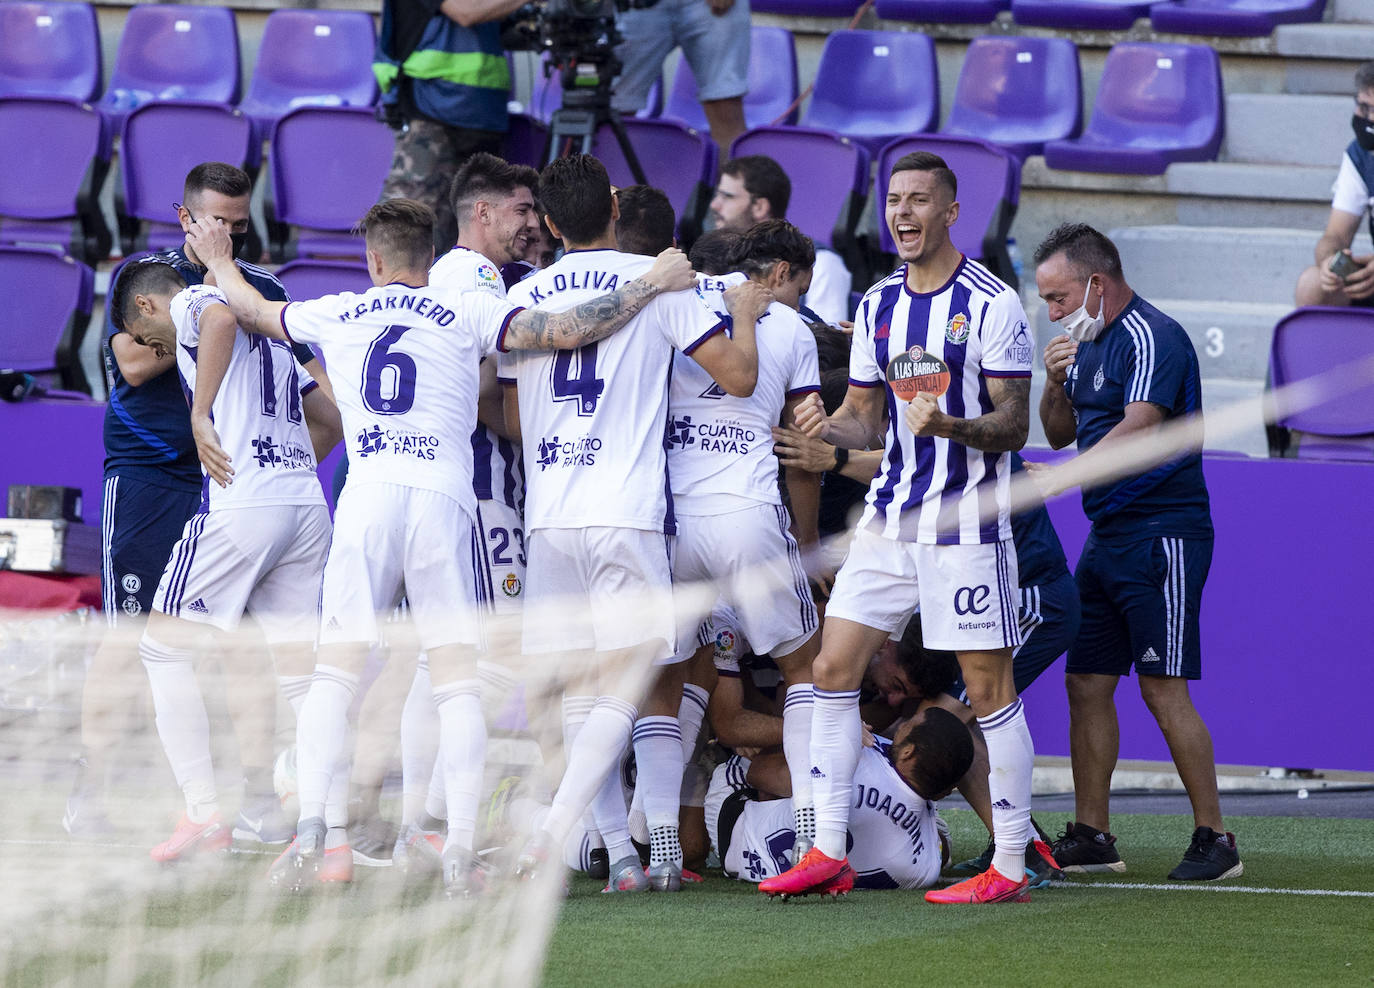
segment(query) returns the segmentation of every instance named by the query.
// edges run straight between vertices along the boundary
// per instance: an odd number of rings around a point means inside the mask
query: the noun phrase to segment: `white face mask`
[[[1058,324],[1074,342],[1089,342],[1095,340],[1104,327],[1102,299],[1099,300],[1099,313],[1095,316],[1089,316],[1086,306],[1091,285],[1090,278],[1085,290],[1083,304],[1076,310],[1060,319]]]

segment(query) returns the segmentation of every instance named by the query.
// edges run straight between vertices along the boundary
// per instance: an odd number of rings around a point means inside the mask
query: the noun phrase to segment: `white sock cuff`
[[[194,654],[192,650],[172,647],[158,641],[145,633],[139,641],[139,652],[141,659],[145,662],[190,662]]]
[[[350,697],[356,694],[360,683],[360,677],[336,667],[321,664],[316,666],[313,674],[312,681],[333,683],[346,690]]]
[[[632,730],[638,717],[638,711],[635,705],[617,697],[606,695],[597,698],[595,706],[597,710],[623,718],[626,723],[627,729]],[[675,718],[663,718],[667,720],[675,720]]]
[[[985,717],[977,718],[978,725],[985,735],[1014,727],[1018,720],[1023,720],[1024,710],[1022,701],[1018,698],[1010,704]]]
[[[455,681],[433,688],[434,700],[437,707],[442,707],[445,703],[458,698],[465,697],[480,698],[481,690],[481,682],[477,679],[466,679]]]
[[[709,702],[709,693],[702,687],[689,683],[684,685],[683,690],[682,705],[692,704],[704,714]]]
[[[796,705],[810,705],[814,703],[814,688],[812,683],[801,683],[788,687],[785,696],[784,711]]]

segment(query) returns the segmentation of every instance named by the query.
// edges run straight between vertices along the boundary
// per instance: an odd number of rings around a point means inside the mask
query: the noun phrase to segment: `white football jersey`
[[[524,475],[519,445],[501,437],[478,421],[472,434],[474,491],[478,500],[497,500],[519,511],[524,500]],[[506,298],[505,284],[498,269],[485,255],[462,246],[456,246],[435,262],[429,273],[430,284],[444,289],[463,292],[474,291]]]
[[[868,889],[921,888],[933,885],[941,870],[941,847],[937,829],[935,804],[920,796],[906,784],[885,755],[887,741],[878,738],[881,747],[862,747],[855,772],[849,809],[847,858],[856,875],[854,887]],[[794,810],[790,799],[746,803],[734,826],[724,867],[730,876],[757,882],[777,875],[791,867],[788,857],[795,837]]]
[[[905,403],[893,395],[885,375],[891,359],[916,348],[941,358],[950,367],[950,386],[938,402],[941,411],[955,417],[972,419],[995,410],[986,387],[989,377],[1030,377],[1033,342],[1018,294],[976,261],[964,258],[946,285],[931,294],[916,294],[905,285],[906,265],[869,290],[860,304],[854,328],[849,377],[851,386],[884,388],[888,420],[884,459],[872,482],[860,526],[889,539],[926,544],[980,544],[1010,539],[1010,453],[986,453],[940,437],[917,437],[904,422]]]
[[[518,308],[492,293],[458,293],[435,286],[415,287],[394,283],[359,294],[345,293],[290,304],[282,311],[281,322],[291,341],[317,344],[323,353],[342,418],[349,463],[349,484],[387,483],[439,492],[466,504],[472,504],[473,468],[471,437],[475,426],[480,359],[496,350]]]
[[[745,398],[728,395],[697,362],[679,353],[675,356],[670,396],[670,421],[668,435],[668,467],[676,511],[699,515],[734,510],[751,503],[781,504],[771,428],[779,424],[786,399],[820,390],[817,351],[813,334],[793,308],[774,302],[757,322],[758,379],[753,395]],[[697,292],[728,326],[729,318],[723,297],[725,289],[748,279],[741,273],[719,277],[699,276]]]
[[[575,350],[502,354],[499,365],[502,379],[518,384],[527,491],[526,530],[602,526],[673,532],[674,528],[666,474],[664,440],[668,408],[668,389],[674,347],[688,354],[725,325],[695,291],[659,294],[617,334]],[[602,249],[569,252],[550,267],[535,273],[509,290],[513,302],[561,312],[621,287],[647,271],[654,263],[652,258]]]
[[[324,503],[313,448],[302,410],[302,397],[317,386],[286,343],[247,333],[236,327],[231,359],[211,408],[214,426],[235,473],[229,486],[223,489],[203,473],[202,510],[257,506]],[[211,306],[228,304],[218,288],[195,284],[174,295],[170,308],[177,335],[176,362],[189,405],[196,389],[201,316]]]

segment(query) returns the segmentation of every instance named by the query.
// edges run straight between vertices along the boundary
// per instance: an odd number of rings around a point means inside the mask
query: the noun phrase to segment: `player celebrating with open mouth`
[[[800,429],[844,448],[886,447],[849,555],[835,580],[820,654],[814,665],[814,705],[810,752],[816,819],[815,847],[788,871],[759,885],[766,894],[846,893],[855,876],[845,857],[849,806],[860,746],[859,687],[868,658],[919,608],[927,646],[957,652],[970,701],[988,745],[996,850],[991,869],[955,886],[927,893],[928,902],[985,903],[1028,900],[1023,858],[1029,824],[1033,748],[1012,678],[1012,652],[1018,643],[1016,559],[1010,524],[1010,452],[1021,448],[1027,438],[1032,341],[1017,293],[953,246],[948,233],[959,213],[955,175],[937,155],[918,151],[895,162],[886,199],[886,220],[904,265],[865,295],[856,320],[848,392],[841,408],[830,418],[814,396],[795,413]]]

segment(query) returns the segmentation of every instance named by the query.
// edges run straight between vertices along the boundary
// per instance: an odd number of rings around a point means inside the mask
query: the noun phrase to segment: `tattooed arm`
[[[917,394],[908,405],[904,417],[907,425],[917,436],[939,436],[983,452],[1002,452],[1020,450],[1028,437],[1030,377],[987,377],[988,392],[994,406],[994,411],[971,419],[950,416],[940,411],[937,398],[928,394]]]
[[[574,349],[606,338],[620,329],[658,294],[695,287],[695,275],[685,255],[674,247],[661,253],[651,269],[622,288],[577,305],[568,311],[557,313],[525,308],[512,319],[504,337],[503,346],[508,350]]]

